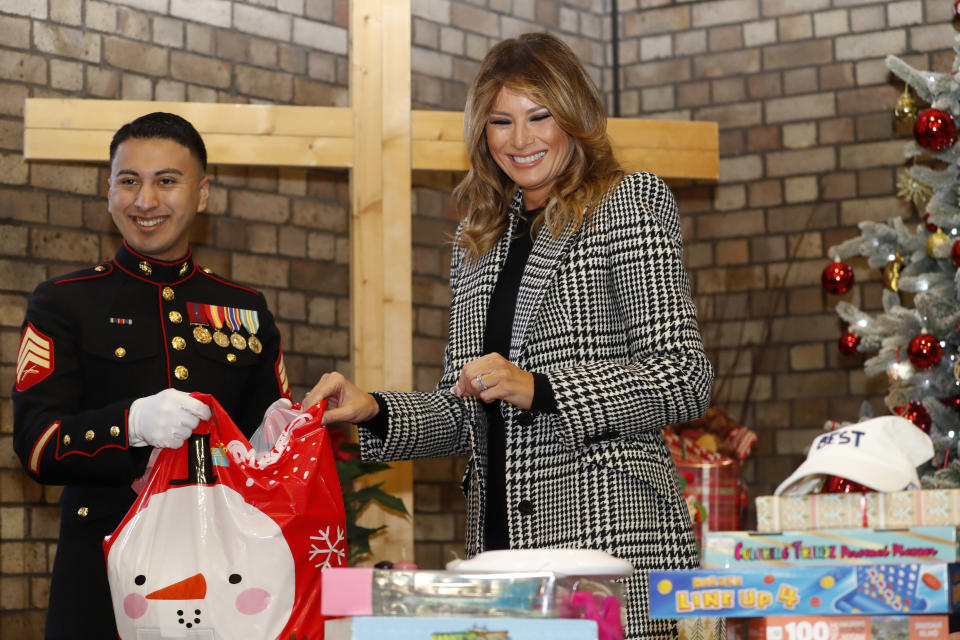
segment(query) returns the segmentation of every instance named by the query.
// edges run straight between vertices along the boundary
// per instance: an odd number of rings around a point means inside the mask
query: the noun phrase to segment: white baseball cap
[[[890,492],[921,487],[915,468],[933,457],[934,451],[931,438],[910,421],[900,416],[888,415],[849,425],[817,436],[811,445],[806,460],[775,490],[775,495],[803,495],[816,491],[825,475],[837,476],[861,484],[877,491]]]

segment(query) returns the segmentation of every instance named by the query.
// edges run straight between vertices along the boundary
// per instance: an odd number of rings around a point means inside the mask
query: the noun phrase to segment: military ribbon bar
[[[216,305],[202,304],[201,307],[212,325],[218,330],[224,326],[224,322],[223,307]]]
[[[191,302],[187,302],[187,311],[190,324],[206,324],[205,319],[202,315],[199,303]]]
[[[239,316],[239,311],[237,308],[227,307],[223,308],[225,317],[232,331],[236,332],[242,327]]]
[[[256,334],[259,328],[259,319],[257,310],[243,309],[239,310],[239,319],[243,326],[247,330],[250,335]]]

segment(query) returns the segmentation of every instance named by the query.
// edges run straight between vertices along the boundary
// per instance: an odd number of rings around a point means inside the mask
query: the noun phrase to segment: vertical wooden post
[[[354,381],[363,389],[412,389],[411,178],[410,0],[352,0],[350,19],[350,83],[354,138],[351,184],[351,339]],[[413,521],[371,505],[360,520],[362,525],[372,527],[387,524],[387,530],[370,541],[375,559],[413,560]],[[413,513],[412,462],[392,463],[392,469],[365,480],[364,484],[383,482],[386,491],[403,499],[408,510]]]

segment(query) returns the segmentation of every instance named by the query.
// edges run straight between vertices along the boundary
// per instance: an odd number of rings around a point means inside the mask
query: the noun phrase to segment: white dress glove
[[[211,416],[210,408],[202,402],[179,390],[168,388],[156,394],[135,400],[131,405],[128,417],[128,436],[130,446],[148,446],[170,448],[178,448],[191,434],[201,420],[209,420]]]

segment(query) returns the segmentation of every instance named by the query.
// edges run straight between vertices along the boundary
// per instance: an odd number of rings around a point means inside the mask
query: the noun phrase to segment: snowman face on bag
[[[118,630],[123,640],[134,640],[147,634],[151,638],[205,637],[226,640],[248,637],[276,638],[291,616],[295,589],[295,568],[292,553],[277,522],[247,502],[234,490],[219,483],[212,486],[192,485],[168,489],[152,496],[146,506],[132,518],[117,535],[108,553],[107,566]]]

